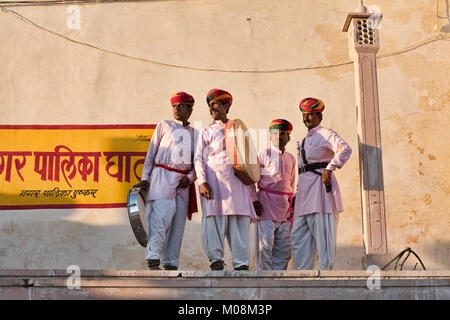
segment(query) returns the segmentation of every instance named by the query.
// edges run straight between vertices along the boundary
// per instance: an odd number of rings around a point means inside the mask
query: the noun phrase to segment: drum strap
[[[189,200],[187,214],[188,220],[191,220],[192,216],[193,213],[198,212],[197,201],[197,197],[196,195],[195,184],[193,183],[189,185]],[[185,174],[189,173],[189,170],[181,170],[177,169],[161,164],[157,164],[153,165],[156,167],[160,167],[166,170],[176,172],[181,174]]]

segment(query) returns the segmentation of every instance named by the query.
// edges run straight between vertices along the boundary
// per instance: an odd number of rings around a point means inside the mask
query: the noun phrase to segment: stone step
[[[192,271],[188,270],[170,271],[128,270],[81,270],[79,278],[65,270],[0,270],[0,299],[5,300],[14,299],[47,300],[70,299],[170,299],[193,300],[252,300],[256,299],[285,300],[310,299],[332,300],[351,299],[361,300],[374,299],[397,299],[446,300],[450,299],[450,270],[426,271],[381,271],[374,273],[363,270],[354,270],[260,271]]]

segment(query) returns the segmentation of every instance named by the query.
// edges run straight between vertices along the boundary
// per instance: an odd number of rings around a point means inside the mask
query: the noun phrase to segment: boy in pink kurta
[[[299,270],[314,268],[316,253],[319,258],[319,270],[330,270],[333,266],[335,257],[337,222],[338,224],[338,213],[343,211],[342,201],[338,184],[336,179],[332,172],[337,168],[341,168],[349,158],[352,151],[349,145],[334,131],[320,126],[323,111],[325,106],[321,100],[312,98],[305,98],[299,103],[305,125],[308,129],[308,133],[299,146],[299,176],[295,204],[293,225],[291,235],[295,268]]]
[[[258,186],[259,191],[256,193],[255,185],[251,185],[249,188],[252,200],[254,204],[257,217],[255,217],[256,223],[256,240],[257,244],[256,253],[256,263],[259,270],[286,270],[291,256],[291,251],[290,228],[291,208],[295,186],[296,164],[296,160],[293,155],[285,151],[285,147],[290,139],[290,134],[292,130],[292,124],[286,120],[282,119],[276,119],[271,122],[269,126],[271,141],[271,147],[259,152],[258,157],[261,167],[261,176]]]
[[[234,173],[233,166],[226,152],[225,135],[225,124],[228,120],[227,115],[232,102],[232,97],[228,92],[218,89],[212,89],[207,96],[207,100],[214,122],[202,130],[201,136],[195,158],[195,168],[198,180],[203,215],[202,220],[202,244],[205,252],[211,263],[211,270],[224,270],[224,264],[223,258],[225,245],[223,240],[227,238],[231,251],[234,270],[248,270],[250,259],[250,239],[249,235],[250,221],[250,216],[254,214],[254,209],[247,188],[237,177]]]

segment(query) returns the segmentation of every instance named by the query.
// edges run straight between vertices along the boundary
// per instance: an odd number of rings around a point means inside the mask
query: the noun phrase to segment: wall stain
[[[406,242],[411,243],[417,243],[419,239],[419,236],[417,235],[413,236],[411,236],[407,237]]]
[[[324,23],[316,26],[314,31],[327,43],[323,47],[323,51],[327,60],[323,65],[330,64],[335,64],[350,60],[348,49],[348,45],[347,34],[342,33],[340,25],[335,25],[328,23]],[[341,78],[340,74],[351,72],[353,71],[353,65],[345,65],[347,66],[340,67],[338,73],[334,68],[330,69],[320,69],[314,70],[315,74],[320,77],[329,81],[339,81]]]
[[[17,231],[17,229],[19,226],[18,224],[12,221],[8,223],[7,223],[2,226],[1,231],[6,233],[7,234],[11,234],[15,231]]]
[[[419,199],[422,200],[427,206],[430,205],[432,203],[432,199],[431,195],[427,193],[428,194],[426,194],[421,198]]]
[[[450,100],[450,90],[448,87],[448,81],[440,81],[437,79],[447,79],[450,66],[450,62],[433,59],[433,55],[428,55],[410,52],[401,56],[394,57],[393,61],[408,77],[413,88],[422,94],[418,97],[417,104],[419,110],[426,111],[444,111]],[[417,64],[419,60],[421,64]]]

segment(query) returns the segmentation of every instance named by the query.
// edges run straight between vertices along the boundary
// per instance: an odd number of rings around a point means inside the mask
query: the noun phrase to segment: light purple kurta
[[[184,174],[170,171],[160,167],[154,167],[155,164],[162,164],[178,170],[189,170],[188,176],[191,185],[195,181],[196,177],[192,163],[194,151],[194,129],[188,125],[184,127],[181,121],[173,120],[162,120],[156,127],[152,136],[145,161],[141,180],[145,180],[149,181],[150,185],[146,201],[164,199],[174,199],[178,193],[187,204],[189,197],[189,187],[185,188],[177,188],[178,185]]]
[[[296,195],[294,214],[295,217],[301,216],[313,213],[335,213],[342,212],[343,208],[341,196],[339,188],[335,175],[332,174],[331,179],[332,191],[327,193],[324,185],[321,176],[312,172],[307,172],[299,175],[298,185]],[[352,152],[351,148],[345,141],[341,139],[337,133],[330,129],[319,126],[310,129],[306,137],[304,145],[307,163],[329,162],[327,169],[334,171],[337,168],[341,168],[349,158]],[[301,155],[299,158],[299,167],[304,166]],[[319,173],[325,169],[317,169]]]
[[[295,193],[296,160],[294,156],[286,151],[283,154],[277,147],[272,146],[259,152],[258,157],[261,167],[261,177],[258,183],[259,191],[256,193],[255,185],[248,186],[252,201],[259,200],[263,208],[261,216],[251,217],[257,220],[285,221],[289,218],[290,210],[289,196],[270,193],[262,190],[260,188],[272,190],[284,193]]]
[[[253,205],[246,187],[235,175],[232,165],[226,151],[225,138],[225,124],[218,119],[202,130],[201,136],[195,156],[195,168],[199,186],[205,182],[210,185],[212,193],[212,200],[207,198],[200,196],[202,207],[206,212],[206,216],[215,216],[236,215],[255,216]]]

